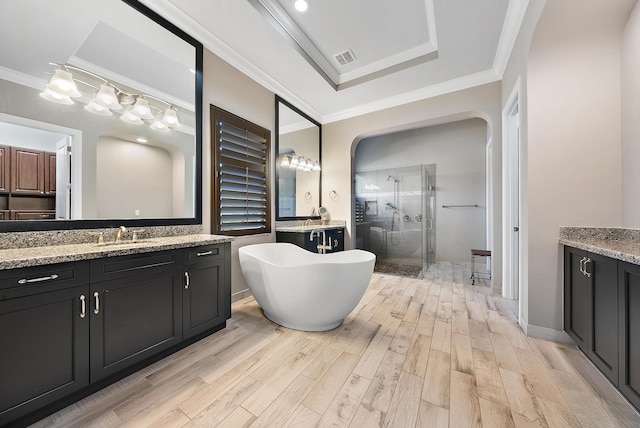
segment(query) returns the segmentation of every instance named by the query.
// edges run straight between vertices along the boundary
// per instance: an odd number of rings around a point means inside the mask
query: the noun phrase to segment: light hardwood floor
[[[481,283],[471,287],[468,269],[443,262],[430,271],[428,279],[420,280],[375,274],[361,303],[337,330],[320,333],[306,333],[280,327],[265,319],[252,297],[236,302],[227,328],[120,381],[36,423],[35,427],[279,427],[493,427],[640,427],[640,416],[624,401],[578,350],[555,343],[526,337],[514,322],[513,305]]]

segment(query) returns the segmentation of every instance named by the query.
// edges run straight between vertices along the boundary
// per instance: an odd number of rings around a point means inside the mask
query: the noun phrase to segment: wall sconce
[[[306,172],[317,171],[321,171],[321,169],[319,161],[314,161],[310,158],[306,158],[302,155],[294,153],[292,154],[288,154],[283,156],[280,166],[287,168],[294,169]]]
[[[105,116],[112,116],[114,112],[118,112],[127,107],[120,116],[121,120],[129,124],[140,125],[146,123],[143,121],[152,121],[150,128],[162,132],[168,132],[173,128],[177,128],[181,126],[178,116],[177,108],[162,99],[149,95],[128,93],[100,76],[80,68],[68,65],[49,63],[58,67],[40,95],[43,99],[65,105],[71,105],[75,103],[71,98],[79,97],[83,94],[77,89],[76,82],[85,84],[97,91],[91,97],[84,109],[92,113]],[[99,88],[93,85],[74,78],[69,69],[80,72],[99,80]],[[162,108],[151,106],[145,97],[151,98],[163,104]],[[152,109],[157,110],[157,114],[153,114]]]

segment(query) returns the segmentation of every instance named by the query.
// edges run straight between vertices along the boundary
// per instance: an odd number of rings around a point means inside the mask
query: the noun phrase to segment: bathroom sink
[[[148,239],[141,239],[137,240],[130,240],[112,241],[99,243],[95,244],[99,247],[108,246],[117,246],[134,245],[147,244],[151,244],[155,243],[155,241]]]

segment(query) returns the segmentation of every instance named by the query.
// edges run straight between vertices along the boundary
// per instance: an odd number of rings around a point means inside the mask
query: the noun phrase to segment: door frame
[[[502,232],[503,248],[503,282],[502,293],[505,298],[516,300],[520,300],[522,277],[522,253],[520,232],[514,233],[514,227],[520,227],[521,223],[522,204],[521,143],[521,108],[520,104],[521,96],[521,78],[518,78],[506,103],[502,114],[503,138],[502,151],[503,189],[503,228]],[[519,307],[519,318],[523,310]]]

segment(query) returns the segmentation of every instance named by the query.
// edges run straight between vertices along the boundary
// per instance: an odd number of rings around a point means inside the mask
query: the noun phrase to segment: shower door
[[[421,278],[431,264],[435,263],[435,164],[364,171],[356,171],[356,199],[360,205],[360,217],[356,216],[356,226],[359,221],[368,227],[360,229],[368,231],[360,237],[356,227],[356,241],[360,243],[358,247],[374,252],[377,256],[376,271],[417,277]]]
[[[427,165],[422,165],[422,192],[423,242],[422,246],[423,252],[423,274],[436,260],[436,252],[435,254],[436,242],[435,213],[436,185],[435,181],[436,177],[436,164],[431,164]]]

